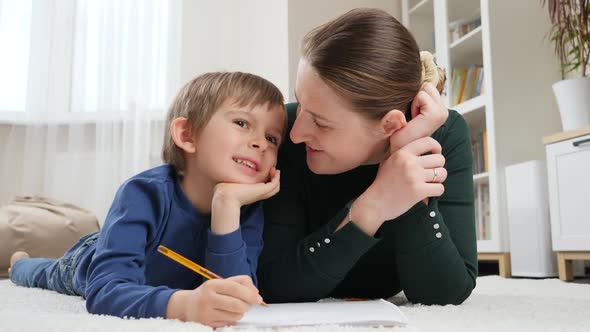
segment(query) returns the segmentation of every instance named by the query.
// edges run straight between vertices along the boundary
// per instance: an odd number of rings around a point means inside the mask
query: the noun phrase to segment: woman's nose
[[[290,137],[293,143],[297,144],[300,143],[304,142],[307,135],[306,130],[306,125],[304,119],[303,120],[304,115],[300,112],[298,112],[297,116],[291,129],[290,133]]]

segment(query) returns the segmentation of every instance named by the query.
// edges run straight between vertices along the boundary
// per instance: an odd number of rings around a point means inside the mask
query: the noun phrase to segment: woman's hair
[[[304,37],[302,45],[302,55],[318,73],[324,82],[336,90],[339,95],[347,100],[354,109],[370,119],[379,119],[389,111],[396,109],[409,113],[411,102],[418,92],[423,82],[432,82],[440,92],[444,86],[445,76],[443,71],[436,66],[430,52],[420,52],[417,44],[410,32],[398,21],[383,10],[362,8],[353,10],[311,31]]]
[[[178,174],[182,176],[185,174],[185,163],[183,151],[173,141],[170,127],[173,120],[180,117],[186,118],[191,126],[193,131],[198,133],[208,123],[212,116],[224,102],[230,100],[239,107],[265,105],[269,108],[278,106],[284,109],[284,101],[282,93],[275,85],[263,78],[253,74],[238,72],[213,72],[200,75],[189,82],[178,92],[168,111],[165,127],[162,155],[163,161],[174,166]]]

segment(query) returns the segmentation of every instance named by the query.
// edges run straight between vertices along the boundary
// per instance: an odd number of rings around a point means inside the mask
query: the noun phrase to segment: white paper
[[[382,299],[367,301],[349,301],[327,302],[271,304],[267,307],[257,306],[252,307],[234,327],[279,327],[302,326],[331,324],[346,325],[375,326],[399,326],[407,324],[407,319],[397,306]]]

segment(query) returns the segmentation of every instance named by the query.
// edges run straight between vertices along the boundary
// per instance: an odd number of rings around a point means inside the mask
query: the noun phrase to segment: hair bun
[[[441,93],[446,79],[443,71],[438,67],[434,61],[434,56],[428,51],[420,51],[420,57],[422,68],[422,83],[426,82],[434,84]]]

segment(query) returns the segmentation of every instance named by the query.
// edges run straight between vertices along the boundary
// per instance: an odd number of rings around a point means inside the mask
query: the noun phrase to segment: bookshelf
[[[447,72],[447,80],[443,97],[448,107],[462,114],[469,126],[474,146],[481,140],[481,146],[474,154],[484,154],[485,165],[474,169],[474,191],[476,197],[478,248],[480,260],[498,260],[501,274],[510,275],[510,253],[506,204],[504,168],[509,165],[533,159],[541,160],[545,159],[542,136],[559,130],[559,118],[550,85],[560,79],[559,66],[546,35],[550,29],[549,19],[538,0],[524,0],[512,2],[492,0],[402,0],[402,21],[414,35],[421,49],[431,51],[435,56],[437,64]],[[460,79],[467,81],[464,86],[455,82]],[[457,92],[462,90],[465,98],[458,98]],[[473,68],[478,68],[482,77],[478,77]],[[452,74],[463,70],[462,76]],[[527,16],[526,20],[521,19],[524,12]]]

